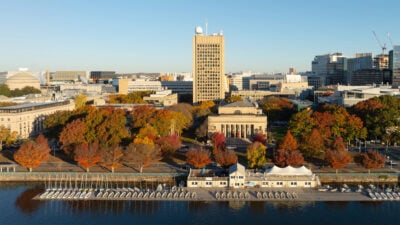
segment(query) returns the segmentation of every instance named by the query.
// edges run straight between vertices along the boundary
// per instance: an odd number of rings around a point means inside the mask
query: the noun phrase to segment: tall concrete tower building
[[[225,93],[224,84],[225,80],[224,69],[224,37],[222,33],[220,33],[209,35],[207,33],[204,35],[201,27],[196,27],[194,36],[193,37],[193,103],[196,104],[202,101],[212,100],[213,101],[218,101],[225,98]]]

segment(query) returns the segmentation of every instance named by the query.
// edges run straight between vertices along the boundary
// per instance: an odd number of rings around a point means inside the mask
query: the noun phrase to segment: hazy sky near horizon
[[[394,44],[400,44],[400,0],[337,0],[333,1],[309,0],[250,0],[246,1],[232,0],[144,0],[140,1],[130,0],[0,0],[0,44],[0,71],[15,70],[20,67],[26,67],[33,71],[44,70],[114,70],[118,72],[179,72],[192,70],[192,38],[195,26],[203,26],[208,20],[208,33],[223,31],[225,38],[225,72],[245,71],[266,72],[286,72],[289,67],[294,67],[299,71],[311,70],[311,61],[315,55],[337,52],[341,52],[350,57],[357,52],[371,52],[378,55],[381,50],[372,33],[374,29],[382,43],[387,43],[388,49],[392,48],[387,36],[388,31]]]

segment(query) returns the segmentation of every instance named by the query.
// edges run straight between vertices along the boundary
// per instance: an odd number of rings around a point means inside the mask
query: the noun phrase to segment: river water
[[[393,225],[400,224],[400,202],[282,202],[278,203],[268,202],[182,202],[160,201],[48,201],[32,200],[32,197],[40,193],[41,189],[32,184],[10,183],[0,185],[0,225],[68,225],[73,224],[92,225],[127,224],[131,225],[138,224],[144,225],[149,224],[172,225],[178,224],[209,225],[226,224],[230,225],[237,224],[245,225],[249,224],[288,225],[300,225],[304,224],[311,225],[383,225],[387,224]]]

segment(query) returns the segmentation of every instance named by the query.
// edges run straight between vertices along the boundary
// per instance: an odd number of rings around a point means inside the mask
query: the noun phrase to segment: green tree
[[[314,120],[312,116],[312,110],[303,110],[293,115],[289,123],[289,129],[292,133],[294,137],[296,137],[299,141],[305,134],[309,134],[314,127],[316,126],[316,122]]]
[[[7,97],[11,97],[11,91],[8,86],[9,85],[4,84],[0,84],[0,95],[6,96]]]
[[[266,156],[266,148],[262,143],[258,142],[255,142],[253,143],[247,147],[246,155],[248,160],[248,165],[250,168],[261,167],[265,165],[266,161],[265,154]]]

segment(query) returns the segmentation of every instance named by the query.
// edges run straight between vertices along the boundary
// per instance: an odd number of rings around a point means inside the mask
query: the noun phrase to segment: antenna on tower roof
[[[208,35],[208,22],[206,19],[205,28],[205,34]]]

